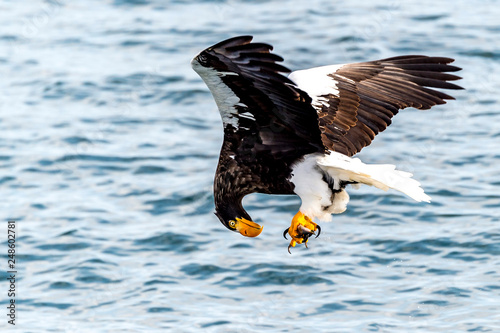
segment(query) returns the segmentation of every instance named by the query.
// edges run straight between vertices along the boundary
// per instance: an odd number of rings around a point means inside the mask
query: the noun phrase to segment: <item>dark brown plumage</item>
[[[343,66],[335,72],[328,75],[337,82],[339,96],[329,95],[320,96],[327,99],[329,106],[323,105],[318,115],[323,142],[328,149],[352,156],[371,143],[375,136],[386,129],[391,123],[391,118],[398,113],[400,109],[411,107],[419,109],[428,109],[437,104],[444,104],[446,99],[455,99],[449,95],[426,87],[449,89],[463,89],[458,86],[447,81],[460,79],[460,76],[444,73],[461,70],[460,68],[449,65],[454,60],[449,58],[420,56],[402,56],[369,62],[349,64]]]

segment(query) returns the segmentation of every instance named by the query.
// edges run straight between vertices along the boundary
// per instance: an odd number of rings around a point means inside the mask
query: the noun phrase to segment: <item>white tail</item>
[[[425,194],[418,181],[411,178],[413,175],[407,172],[396,170],[395,166],[387,164],[381,165],[371,165],[363,163],[359,158],[352,158],[336,152],[332,152],[328,155],[318,158],[317,163],[335,182],[335,184],[339,184],[339,181],[352,181],[376,187],[386,191],[390,188],[397,190],[407,195],[418,202],[430,202],[431,198]]]

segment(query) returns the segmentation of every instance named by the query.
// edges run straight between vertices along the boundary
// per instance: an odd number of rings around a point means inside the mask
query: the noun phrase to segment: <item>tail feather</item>
[[[329,155],[319,158],[317,162],[320,167],[325,171],[335,180],[335,184],[340,184],[340,181],[356,182],[376,187],[386,191],[390,188],[402,192],[418,202],[430,202],[431,198],[427,195],[421,187],[419,182],[411,178],[413,175],[407,172],[396,170],[395,166],[387,164],[383,165],[374,165],[366,164],[357,158],[353,158],[332,151]]]

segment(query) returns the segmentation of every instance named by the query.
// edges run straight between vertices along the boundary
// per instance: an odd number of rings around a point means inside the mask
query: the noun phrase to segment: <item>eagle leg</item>
[[[317,238],[321,230],[319,226],[310,219],[310,218],[299,211],[292,220],[291,226],[285,230],[283,234],[286,239],[286,233],[288,232],[292,239],[288,247],[288,252],[291,253],[290,250],[291,247],[295,247],[296,244],[301,244],[303,243],[307,246],[306,242],[308,241],[309,237],[313,235],[318,230]]]

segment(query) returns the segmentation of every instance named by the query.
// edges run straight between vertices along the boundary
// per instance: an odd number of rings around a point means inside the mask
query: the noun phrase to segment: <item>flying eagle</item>
[[[459,76],[448,74],[461,69],[448,64],[455,60],[450,58],[407,55],[366,62],[318,67],[294,72],[279,64],[284,59],[270,51],[274,48],[270,44],[252,42],[253,36],[238,36],[218,43],[200,52],[191,62],[193,68],[202,78],[212,93],[221,115],[224,129],[224,137],[214,182],[215,213],[225,227],[248,237],[255,237],[261,233],[263,227],[253,221],[242,205],[244,195],[255,193],[278,194],[297,194],[302,202],[299,211],[283,234],[292,236],[288,250],[298,244],[306,244],[311,235],[319,236],[321,229],[313,220],[330,220],[332,214],[344,213],[349,197],[345,189],[347,185],[367,184],[385,190],[390,188],[400,191],[418,202],[431,200],[411,174],[398,170],[392,165],[375,165],[365,164],[352,156],[371,143],[377,134],[385,130],[399,110],[409,107],[427,109],[455,98],[431,88],[463,89],[446,81],[459,80]],[[292,72],[287,77],[282,74]]]

